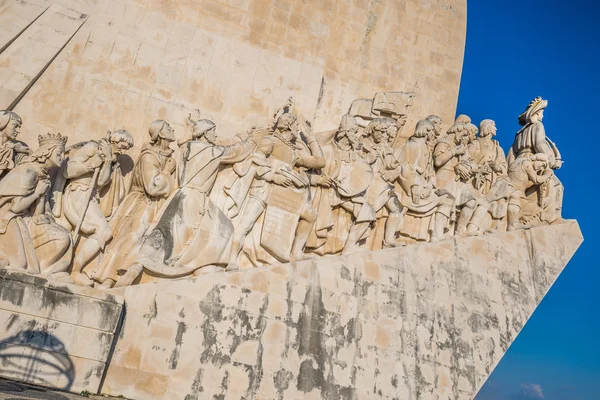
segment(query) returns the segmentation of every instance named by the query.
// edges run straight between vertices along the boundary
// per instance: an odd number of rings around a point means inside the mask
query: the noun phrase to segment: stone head
[[[203,137],[211,144],[215,144],[217,140],[216,129],[216,125],[213,121],[206,119],[200,119],[194,123],[192,135],[192,140],[197,140]]]
[[[426,118],[426,120],[427,120],[433,124],[435,136],[436,138],[440,136],[441,132],[442,119],[439,116],[435,115],[431,115]]]
[[[110,142],[113,154],[119,155],[130,149],[134,146],[134,139],[132,135],[128,131],[123,129],[119,129],[111,133],[110,138]]]
[[[0,124],[1,140],[15,140],[19,135],[22,122],[21,118],[15,112],[9,111],[0,111]]]
[[[391,129],[396,129],[394,120],[390,118],[384,118],[376,118],[371,121],[365,129],[365,133],[367,137],[371,137],[374,142],[378,144],[381,143],[389,142],[391,137],[390,132]]]
[[[174,130],[166,121],[162,120],[155,120],[150,124],[149,131],[150,138],[152,143],[156,143],[160,138],[168,142],[173,142],[175,139]]]
[[[475,140],[478,132],[479,131],[476,125],[475,125],[471,123],[468,123],[464,126],[466,127],[467,135],[464,137],[467,142],[468,143],[469,143]]]
[[[335,135],[334,139],[338,142],[345,138],[352,147],[356,149],[361,147],[360,137],[359,132],[359,127],[354,117],[349,114],[347,114],[342,117],[338,130]]]
[[[548,106],[548,101],[541,98],[541,97],[537,97],[531,101],[523,113],[518,117],[519,123],[522,126],[532,123],[541,122],[543,118],[544,114],[544,109]]]
[[[298,138],[298,128],[297,117],[292,113],[283,113],[277,120],[275,126],[275,130],[286,139],[293,142]]]
[[[43,165],[47,168],[58,167],[62,164],[65,158],[65,146],[68,138],[59,133],[57,134],[48,133],[45,135],[38,135],[39,148],[31,155],[32,159]]]
[[[486,119],[481,121],[479,130],[480,132],[480,136],[482,137],[495,136],[497,132],[495,121],[494,121],[490,119]]]
[[[426,119],[418,122],[415,128],[415,131],[413,135],[416,138],[430,138],[433,134],[435,131],[435,126],[430,120]]]
[[[538,153],[533,155],[530,157],[532,164],[535,171],[541,172],[545,170],[549,167],[549,159],[546,153]]]

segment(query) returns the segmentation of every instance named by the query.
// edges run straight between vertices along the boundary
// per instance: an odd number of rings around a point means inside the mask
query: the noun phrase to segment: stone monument
[[[4,332],[0,338],[0,376],[65,389],[141,399],[374,399],[472,399],[583,239],[576,222],[562,219],[563,186],[556,175],[562,164],[559,150],[546,134],[542,120],[548,101],[536,97],[518,118],[521,127],[507,156],[497,141],[495,122],[487,118],[477,127],[466,114],[454,117],[464,45],[466,4],[462,2],[344,2],[315,0],[181,1],[134,0],[105,2],[25,0],[2,5],[0,69],[0,210],[0,316]]]

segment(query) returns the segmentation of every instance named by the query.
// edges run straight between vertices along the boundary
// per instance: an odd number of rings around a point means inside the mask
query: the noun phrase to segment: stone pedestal
[[[0,376],[20,381],[77,392],[87,391],[94,393],[98,392],[111,352],[115,334],[121,318],[123,303],[123,297],[77,286],[54,283],[43,278],[0,270]]]
[[[571,221],[555,225],[470,238],[458,237],[442,242],[342,256],[326,257],[312,261],[226,273],[213,273],[192,278],[133,286],[124,290],[127,312],[101,392],[136,399],[290,399],[472,399],[583,240],[577,222]]]

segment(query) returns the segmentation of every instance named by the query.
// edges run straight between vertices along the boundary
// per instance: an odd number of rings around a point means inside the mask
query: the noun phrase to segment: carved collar
[[[147,151],[149,151],[165,157],[170,157],[173,153],[173,149],[169,148],[165,150],[159,148],[155,146],[150,143],[144,143],[142,147],[142,152]]]

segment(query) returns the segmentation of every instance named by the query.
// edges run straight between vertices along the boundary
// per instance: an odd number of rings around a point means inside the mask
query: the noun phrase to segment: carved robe
[[[0,186],[0,262],[7,259],[9,268],[24,269],[31,273],[39,273],[58,276],[58,273],[68,277],[67,271],[70,265],[72,257],[72,245],[71,236],[68,231],[56,223],[50,213],[46,211],[46,200],[45,196],[36,199],[27,210],[17,213],[13,212],[12,208],[20,199],[32,195],[40,181],[49,179],[47,171],[34,163],[26,162],[15,167],[12,171],[8,173]]]
[[[340,253],[344,248],[351,228],[354,223],[367,223],[375,221],[375,212],[364,197],[373,177],[372,167],[357,151],[341,149],[336,141],[332,141],[329,145],[321,146],[326,160],[326,165],[318,175],[311,175],[315,180],[323,174],[339,182],[339,186],[325,187],[317,186],[314,192],[313,206],[317,211],[318,217],[307,242],[306,249],[319,255]],[[369,231],[367,229],[361,240],[368,237]]]
[[[432,215],[438,211],[443,213],[446,217],[450,216],[452,200],[447,196],[441,196],[437,194],[435,183],[435,175],[432,155],[426,138],[420,138],[410,137],[398,153],[398,160],[400,164],[400,175],[397,182],[399,187],[396,192],[402,205],[407,208],[404,224],[399,231],[403,235],[419,241],[428,241],[433,221]]]
[[[475,165],[479,167],[488,166],[492,163],[501,168],[500,172],[492,171],[487,174],[476,173],[472,185],[484,195],[486,195],[497,180],[501,177],[505,177],[507,170],[507,161],[503,151],[498,141],[481,138],[478,138],[469,145],[469,152]]]
[[[30,209],[15,212],[13,207],[24,198],[33,195],[42,175],[41,169],[36,165],[27,163],[14,168],[5,176],[0,185],[0,267],[24,271],[35,274],[40,273],[40,267],[33,243],[28,231],[27,224],[24,218],[30,215]]]
[[[254,146],[253,142],[247,141],[229,146],[221,146],[198,141],[193,141],[183,144],[180,186],[167,200],[148,229],[143,237],[135,258],[135,262],[142,264],[147,271],[156,276],[172,277],[185,276],[204,266],[211,265],[225,265],[229,254],[230,238],[233,231],[233,224],[209,198],[219,171],[227,165],[241,161],[249,155]]]
[[[87,276],[97,282],[102,283],[109,279],[115,282],[127,269],[132,263],[133,250],[153,221],[174,185],[174,177],[163,172],[166,162],[172,155],[172,150],[160,150],[149,144],[145,144],[139,157],[133,168],[130,188],[113,218],[109,223],[114,236],[111,242],[99,257],[96,265],[83,271]]]

